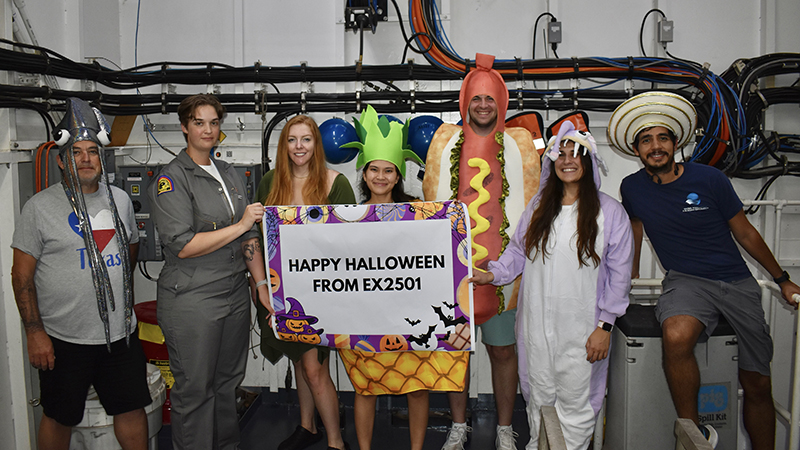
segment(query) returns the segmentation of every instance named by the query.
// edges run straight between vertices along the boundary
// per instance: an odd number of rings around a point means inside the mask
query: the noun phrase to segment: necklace
[[[310,176],[308,175],[302,177],[293,175],[292,175],[293,178],[298,179],[306,179]]]

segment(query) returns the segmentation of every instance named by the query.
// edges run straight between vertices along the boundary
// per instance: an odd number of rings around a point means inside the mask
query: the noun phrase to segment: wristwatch
[[[601,321],[598,322],[598,328],[602,328],[603,330],[607,332],[611,332],[613,330],[614,326],[613,324],[605,322],[601,320]]]
[[[786,281],[790,280],[790,276],[788,272],[784,270],[781,276],[776,278],[773,278],[773,280],[776,284],[780,284]]]

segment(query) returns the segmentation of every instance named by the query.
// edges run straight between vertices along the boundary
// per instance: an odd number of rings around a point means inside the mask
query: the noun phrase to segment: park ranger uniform
[[[238,421],[234,402],[235,390],[244,378],[250,318],[249,292],[244,259],[241,248],[242,242],[258,236],[257,226],[212,253],[192,258],[179,258],[178,254],[196,233],[212,231],[236,224],[242,217],[248,204],[244,182],[229,163],[213,160],[224,182],[225,186],[200,166],[184,150],[161,171],[156,181],[149,189],[155,223],[164,251],[165,263],[158,280],[158,322],[164,333],[175,383],[171,393],[173,442],[191,449],[211,448],[216,438],[221,448],[233,448],[239,441]],[[230,204],[223,189],[230,195]]]

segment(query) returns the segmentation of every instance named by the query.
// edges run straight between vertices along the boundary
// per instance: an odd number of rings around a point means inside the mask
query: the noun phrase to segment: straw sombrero
[[[610,119],[607,131],[609,143],[627,154],[634,155],[632,144],[636,135],[643,129],[658,126],[662,126],[672,131],[677,136],[676,148],[680,148],[687,144],[693,136],[697,123],[697,114],[693,105],[682,96],[667,92],[655,91],[640,94],[625,101],[615,109]]]

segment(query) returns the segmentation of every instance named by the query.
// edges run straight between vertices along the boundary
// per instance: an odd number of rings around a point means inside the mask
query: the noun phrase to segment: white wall
[[[350,66],[358,56],[358,36],[343,29],[343,0],[303,0],[281,1],[241,0],[51,0],[26,2],[27,12],[40,44],[80,62],[89,57],[104,57],[123,67],[162,61],[213,61],[242,67],[258,61],[265,65],[285,66],[307,61],[310,66]],[[534,19],[548,8],[563,24],[563,41],[557,50],[561,58],[597,56],[610,57],[639,56],[638,32],[643,16],[650,8],[660,7],[675,24],[674,42],[667,49],[675,56],[711,64],[711,70],[721,74],[735,59],[775,52],[800,50],[800,3],[795,0],[667,0],[598,2],[594,0],[442,0],[440,6],[445,30],[459,55],[473,59],[476,52],[494,54],[499,59],[530,58]],[[0,324],[0,338],[5,337],[7,364],[0,360],[0,437],[13,432],[3,426],[13,420],[29,421],[28,415],[18,404],[24,395],[8,395],[8,387],[18,394],[23,377],[20,329],[15,323],[15,307],[8,282],[2,282],[6,325]],[[397,64],[401,59],[403,44],[395,11],[390,2],[388,22],[380,23],[376,33],[364,35],[364,64]],[[621,178],[639,168],[639,162],[610,148],[604,136],[609,113],[591,113],[592,130],[611,169],[602,190],[616,197]],[[0,110],[0,150],[9,151],[12,142],[41,142],[43,131],[40,119],[31,113]],[[252,114],[229,115],[228,124],[240,119],[248,125],[245,133],[230,133],[223,145],[232,150],[237,163],[258,161],[261,118]],[[788,395],[791,325],[789,312],[784,312],[776,325],[775,396],[784,403]],[[782,225],[781,262],[796,278],[800,278],[800,221],[797,208],[787,209]],[[131,164],[135,161],[168,162],[172,156],[156,148],[148,149],[140,117],[134,127],[126,149],[119,150],[120,163]],[[285,370],[285,361],[275,368],[261,358],[254,339],[256,359],[251,359],[245,384],[281,388]],[[800,133],[800,122],[795,105],[768,110],[768,124],[783,133]],[[491,392],[485,351],[481,350],[474,360],[472,394]],[[770,198],[799,199],[798,178],[784,177],[770,189]],[[656,14],[652,14],[645,27],[645,48],[648,55],[664,56],[653,40]],[[742,198],[752,198],[761,186],[762,180],[733,180]],[[138,301],[155,299],[155,285],[137,275],[136,294]],[[165,145],[177,151],[184,145],[180,132],[162,132],[155,135]],[[2,0],[0,33],[9,39],[11,0]],[[771,241],[772,212],[767,208],[753,220]],[[315,85],[316,92],[344,92],[354,90],[354,83]],[[460,82],[422,82],[420,90],[458,89]],[[259,87],[248,84],[221,86],[222,92],[251,92]],[[354,181],[358,178],[353,162],[333,167]],[[153,123],[178,123],[174,115],[150,115]],[[205,92],[207,86],[176,86],[179,93]],[[5,281],[10,270],[7,257],[0,257],[0,275]],[[17,448],[25,448],[28,433],[17,427]],[[82,89],[79,81],[59,80],[63,89]],[[546,126],[563,113],[542,111]],[[541,59],[543,51],[540,23],[536,54]],[[7,196],[0,195],[4,212],[12,209]],[[280,85],[282,92],[299,90],[299,85]],[[419,181],[410,180],[410,189],[419,195]],[[403,18],[408,18],[407,3],[399,1]],[[150,274],[157,274],[161,264],[148,264]],[[0,236],[1,252],[8,253],[7,240]],[[442,119],[455,123],[458,115],[446,113]],[[660,271],[647,268],[642,275],[660,276]],[[570,82],[553,82],[550,87],[568,87]],[[152,86],[142,92],[161,92],[162,86]],[[272,156],[279,129],[274,132],[270,150]],[[138,53],[136,47],[137,8],[139,12]],[[653,267],[652,258],[645,254],[645,267]],[[422,56],[408,52],[418,63],[424,63]],[[348,384],[345,372],[339,374],[344,388]],[[319,123],[331,115],[315,114]]]

